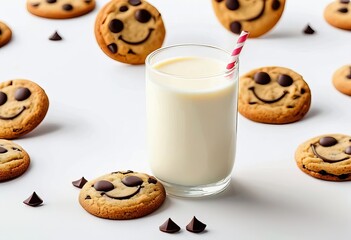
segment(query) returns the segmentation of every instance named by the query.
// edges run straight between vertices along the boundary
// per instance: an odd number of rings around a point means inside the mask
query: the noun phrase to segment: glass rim
[[[163,72],[156,69],[152,67],[151,62],[152,58],[159,54],[160,53],[169,49],[171,49],[181,47],[200,47],[212,49],[219,51],[227,55],[228,57],[228,62],[230,59],[231,54],[230,52],[223,49],[222,48],[207,44],[187,43],[183,43],[185,44],[176,44],[163,47],[160,48],[155,50],[149,54],[146,58],[145,63],[147,70],[156,73],[160,75],[166,76],[178,79],[206,79],[224,76],[227,76],[233,73],[234,73],[234,71],[238,69],[239,64],[239,60],[238,58],[237,63],[233,68],[229,69],[226,69],[226,68],[222,71],[218,73],[206,76],[192,77],[187,77],[183,75],[177,75]]]

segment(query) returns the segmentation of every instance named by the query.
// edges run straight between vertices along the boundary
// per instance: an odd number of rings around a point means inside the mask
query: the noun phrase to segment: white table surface
[[[250,39],[246,44],[241,56],[241,73],[263,66],[276,65],[291,68],[304,76],[312,91],[312,106],[305,118],[298,122],[286,125],[267,125],[253,122],[239,115],[237,154],[230,187],[224,192],[216,196],[199,199],[185,199],[168,197],[162,207],[151,215],[136,220],[122,221],[105,220],[92,216],[82,209],[77,200],[79,189],[72,186],[71,182],[83,176],[89,180],[109,172],[128,169],[151,173],[146,159],[145,130],[145,89],[144,66],[132,66],[113,61],[102,52],[95,41],[93,29],[96,14],[107,1],[99,0],[94,11],[82,17],[68,20],[48,20],[31,15],[25,10],[25,0],[0,0],[0,20],[4,21],[13,29],[13,40],[0,50],[0,81],[23,78],[35,81],[45,89],[50,99],[49,113],[39,127],[25,137],[14,140],[30,153],[32,162],[27,172],[17,179],[0,184],[0,239],[8,240],[17,239],[191,239],[346,239],[350,238],[351,213],[351,182],[334,183],[315,179],[303,173],[295,164],[294,153],[297,146],[304,141],[320,134],[333,133],[350,134],[351,98],[338,92],[331,83],[331,76],[336,69],[351,62],[351,32],[336,29],[327,24],[323,17],[323,10],[330,0],[288,0],[282,18],[272,31],[258,39]],[[164,45],[184,43],[202,43],[220,46],[230,51],[235,44],[237,36],[230,33],[221,26],[213,13],[210,0],[149,0],[162,14],[167,30],[167,35]],[[194,216],[207,224],[207,231],[198,235],[186,231],[185,226]],[[169,217],[182,227],[181,232],[172,235],[160,232],[157,228]],[[22,203],[34,191],[45,201],[42,207],[32,208]],[[302,31],[308,22],[317,32],[313,35],[303,35]],[[47,39],[57,29],[64,41],[54,42]]]

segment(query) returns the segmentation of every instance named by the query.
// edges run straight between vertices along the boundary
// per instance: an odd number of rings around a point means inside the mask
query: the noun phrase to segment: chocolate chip
[[[151,15],[150,12],[144,9],[140,9],[135,12],[135,18],[138,22],[142,23],[146,23],[151,19]]]
[[[17,90],[16,88],[15,94],[15,98],[17,101],[21,101],[25,100],[30,97],[31,93],[29,89],[28,88],[20,87]]]
[[[342,174],[337,177],[342,180],[348,178],[349,174]]]
[[[230,29],[233,33],[237,34],[241,33],[242,27],[241,23],[237,21],[235,21],[230,24]]]
[[[290,76],[285,74],[281,74],[280,76],[279,74],[278,81],[277,79],[278,84],[284,87],[286,87],[292,85],[293,81],[293,80]]]
[[[325,147],[329,147],[334,145],[337,144],[337,140],[333,137],[327,136],[328,137],[324,137],[319,140],[319,144]]]
[[[91,196],[89,195],[88,194],[85,198],[85,200],[87,200],[91,199]]]
[[[2,31],[0,27],[0,36],[2,33]]]
[[[56,3],[56,0],[46,0],[47,3],[52,4],[52,3]]]
[[[130,0],[128,1],[130,5],[135,6],[137,6],[141,4],[141,1],[139,0]]]
[[[58,41],[62,40],[62,38],[58,33],[56,30],[49,38],[49,40],[54,41]]]
[[[143,181],[142,179],[136,176],[126,176],[126,177],[122,179],[122,183],[127,186],[129,187],[133,187],[137,186],[142,185]]]
[[[136,55],[136,53],[131,49],[129,49],[128,52],[128,54],[131,54]]]
[[[8,150],[5,148],[0,146],[0,154],[6,153]]]
[[[73,6],[70,4],[64,4],[62,7],[62,9],[66,11],[70,11],[73,10]]]
[[[263,85],[268,84],[271,80],[271,79],[268,73],[264,72],[257,72],[254,76],[254,81],[258,84]]]
[[[73,186],[77,187],[78,188],[82,188],[85,184],[87,181],[84,177],[81,178],[77,180],[73,181],[72,182]]]
[[[30,197],[23,201],[23,203],[28,205],[31,206],[35,207],[40,205],[44,202],[43,201],[36,193],[37,192],[33,192],[33,193]]]
[[[272,9],[274,10],[278,10],[280,8],[281,4],[279,0],[274,0],[272,3]]]
[[[109,191],[114,189],[114,185],[110,182],[105,180],[101,180],[97,182],[96,182],[93,187],[98,191]]]
[[[347,4],[351,1],[349,0],[340,0],[340,3],[345,4]]]
[[[292,105],[288,105],[287,108],[291,108],[290,109],[295,107]]]
[[[205,224],[200,221],[194,216],[190,223],[186,226],[186,229],[191,232],[195,233],[199,233],[205,230],[206,226],[206,224]]]
[[[300,93],[303,94],[307,91],[303,88],[301,88]]]
[[[110,52],[115,54],[116,53],[118,52],[118,48],[116,44],[114,43],[112,43],[107,46]]]
[[[339,11],[337,12],[343,13],[347,13],[348,12],[348,8],[341,8],[337,10]]]
[[[122,6],[119,8],[120,12],[124,12],[128,11],[128,7],[126,6]]]
[[[324,170],[322,170],[318,172],[319,174],[323,175],[327,175],[328,173]]]
[[[7,100],[7,96],[4,92],[0,91],[0,106],[6,103]]]
[[[345,153],[349,155],[351,155],[351,146],[349,146],[345,149]]]
[[[351,79],[351,66],[349,69],[349,73],[346,77],[346,78]]]
[[[312,27],[309,25],[307,25],[303,31],[305,34],[314,34],[315,32],[314,28],[313,30]]]
[[[160,231],[168,233],[174,233],[180,231],[180,227],[174,222],[173,221],[171,218],[168,218],[168,220],[162,224],[159,228]]]
[[[238,0],[226,0],[225,4],[228,9],[231,10],[236,10],[240,8],[240,5]]]
[[[122,21],[117,19],[114,19],[110,21],[108,26],[110,31],[114,33],[118,33],[122,31],[124,27],[124,25]]]
[[[148,183],[151,184],[156,184],[157,182],[157,180],[155,178],[151,177],[148,178]]]
[[[92,1],[93,0],[86,0],[84,1],[86,4],[90,4]]]

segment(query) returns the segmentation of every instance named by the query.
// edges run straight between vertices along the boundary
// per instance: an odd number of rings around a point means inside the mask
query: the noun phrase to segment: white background
[[[102,52],[95,41],[93,30],[96,15],[107,0],[98,1],[96,9],[87,15],[69,20],[52,20],[36,17],[26,11],[24,0],[0,0],[0,19],[8,24],[13,30],[13,40],[0,50],[0,82],[23,77],[36,82],[46,90],[50,100],[49,112],[39,127],[26,136],[16,140],[31,156],[31,165],[27,172],[17,179],[0,184],[0,238],[5,240],[25,239],[170,239],[346,239],[350,237],[351,215],[351,182],[334,183],[315,179],[301,172],[295,164],[294,153],[299,144],[317,135],[329,133],[350,134],[351,98],[338,92],[331,83],[332,74],[336,69],[351,62],[351,32],[340,30],[328,25],[323,18],[323,10],[330,0],[288,0],[282,18],[272,31],[258,39],[249,39],[241,55],[241,74],[258,67],[273,65],[288,67],[303,75],[312,92],[312,106],[305,118],[298,122],[286,125],[267,125],[253,122],[239,115],[237,156],[229,189],[216,196],[199,199],[184,199],[168,197],[162,207],[152,214],[136,220],[118,221],[100,219],[89,214],[78,204],[79,189],[72,186],[71,182],[83,176],[89,180],[109,172],[128,169],[150,173],[145,153],[145,89],[144,66],[132,66],[113,61]],[[164,45],[184,43],[202,43],[216,45],[231,51],[235,44],[237,37],[222,27],[214,15],[210,0],[149,0],[162,14],[167,31]],[[199,235],[187,232],[184,228],[194,215],[200,220],[207,224],[207,231]],[[169,217],[182,227],[181,232],[171,235],[160,232],[157,228]],[[42,207],[32,208],[22,203],[34,190],[45,201]],[[47,39],[57,29],[64,41],[54,42]],[[308,22],[317,32],[313,35],[304,35],[302,31]]]

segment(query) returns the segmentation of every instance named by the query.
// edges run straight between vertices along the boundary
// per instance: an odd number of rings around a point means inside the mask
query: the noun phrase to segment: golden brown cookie
[[[64,19],[78,17],[88,13],[95,8],[95,0],[27,0],[27,10],[31,13],[37,16],[46,18],[55,19]]]
[[[19,176],[25,172],[28,168],[30,164],[30,158],[27,152],[20,146],[9,140],[0,139],[0,182],[3,181],[12,179]]]
[[[97,16],[95,24],[95,33],[96,39],[100,47],[106,55],[115,60],[130,64],[144,64],[147,55],[162,46],[165,36],[165,29],[161,15],[156,8],[147,2],[142,0],[112,0],[103,7]]]
[[[342,93],[351,96],[351,65],[346,65],[335,71],[335,72],[333,75],[332,81],[335,88]]]
[[[302,171],[316,178],[332,181],[347,181],[351,180],[351,137],[343,134],[326,134],[311,139],[301,144],[297,149],[295,153],[295,159],[298,166]]]
[[[86,183],[82,189],[79,196],[79,201],[82,207],[88,212],[98,217],[109,219],[130,219],[142,217],[153,212],[162,205],[166,197],[165,189],[162,184],[153,177],[146,174],[130,171],[123,172],[119,171],[108,174]]]
[[[258,122],[276,124],[281,124],[294,122],[303,118],[310,108],[311,100],[311,92],[309,86],[304,80],[302,76],[290,69],[282,67],[270,66],[272,67],[264,67],[252,70],[240,77],[239,85],[238,108],[239,112],[248,119]]]
[[[4,46],[6,44],[10,41],[12,36],[12,32],[10,28],[4,23],[0,21],[0,47]]]
[[[250,32],[249,37],[254,38],[258,37],[266,33],[274,27],[281,17],[284,10],[285,4],[285,0],[212,0],[212,5],[217,18],[224,27],[228,30],[236,34],[240,34],[242,30]]]
[[[12,80],[0,83],[0,138],[11,139],[16,138],[28,133],[38,126],[39,124],[44,118],[48,110],[49,104],[48,98],[44,90],[38,85],[32,81],[20,79],[21,80]]]
[[[348,0],[336,0],[331,3],[327,5],[324,11],[324,17],[327,22],[334,27],[346,30],[351,30],[351,2]]]

